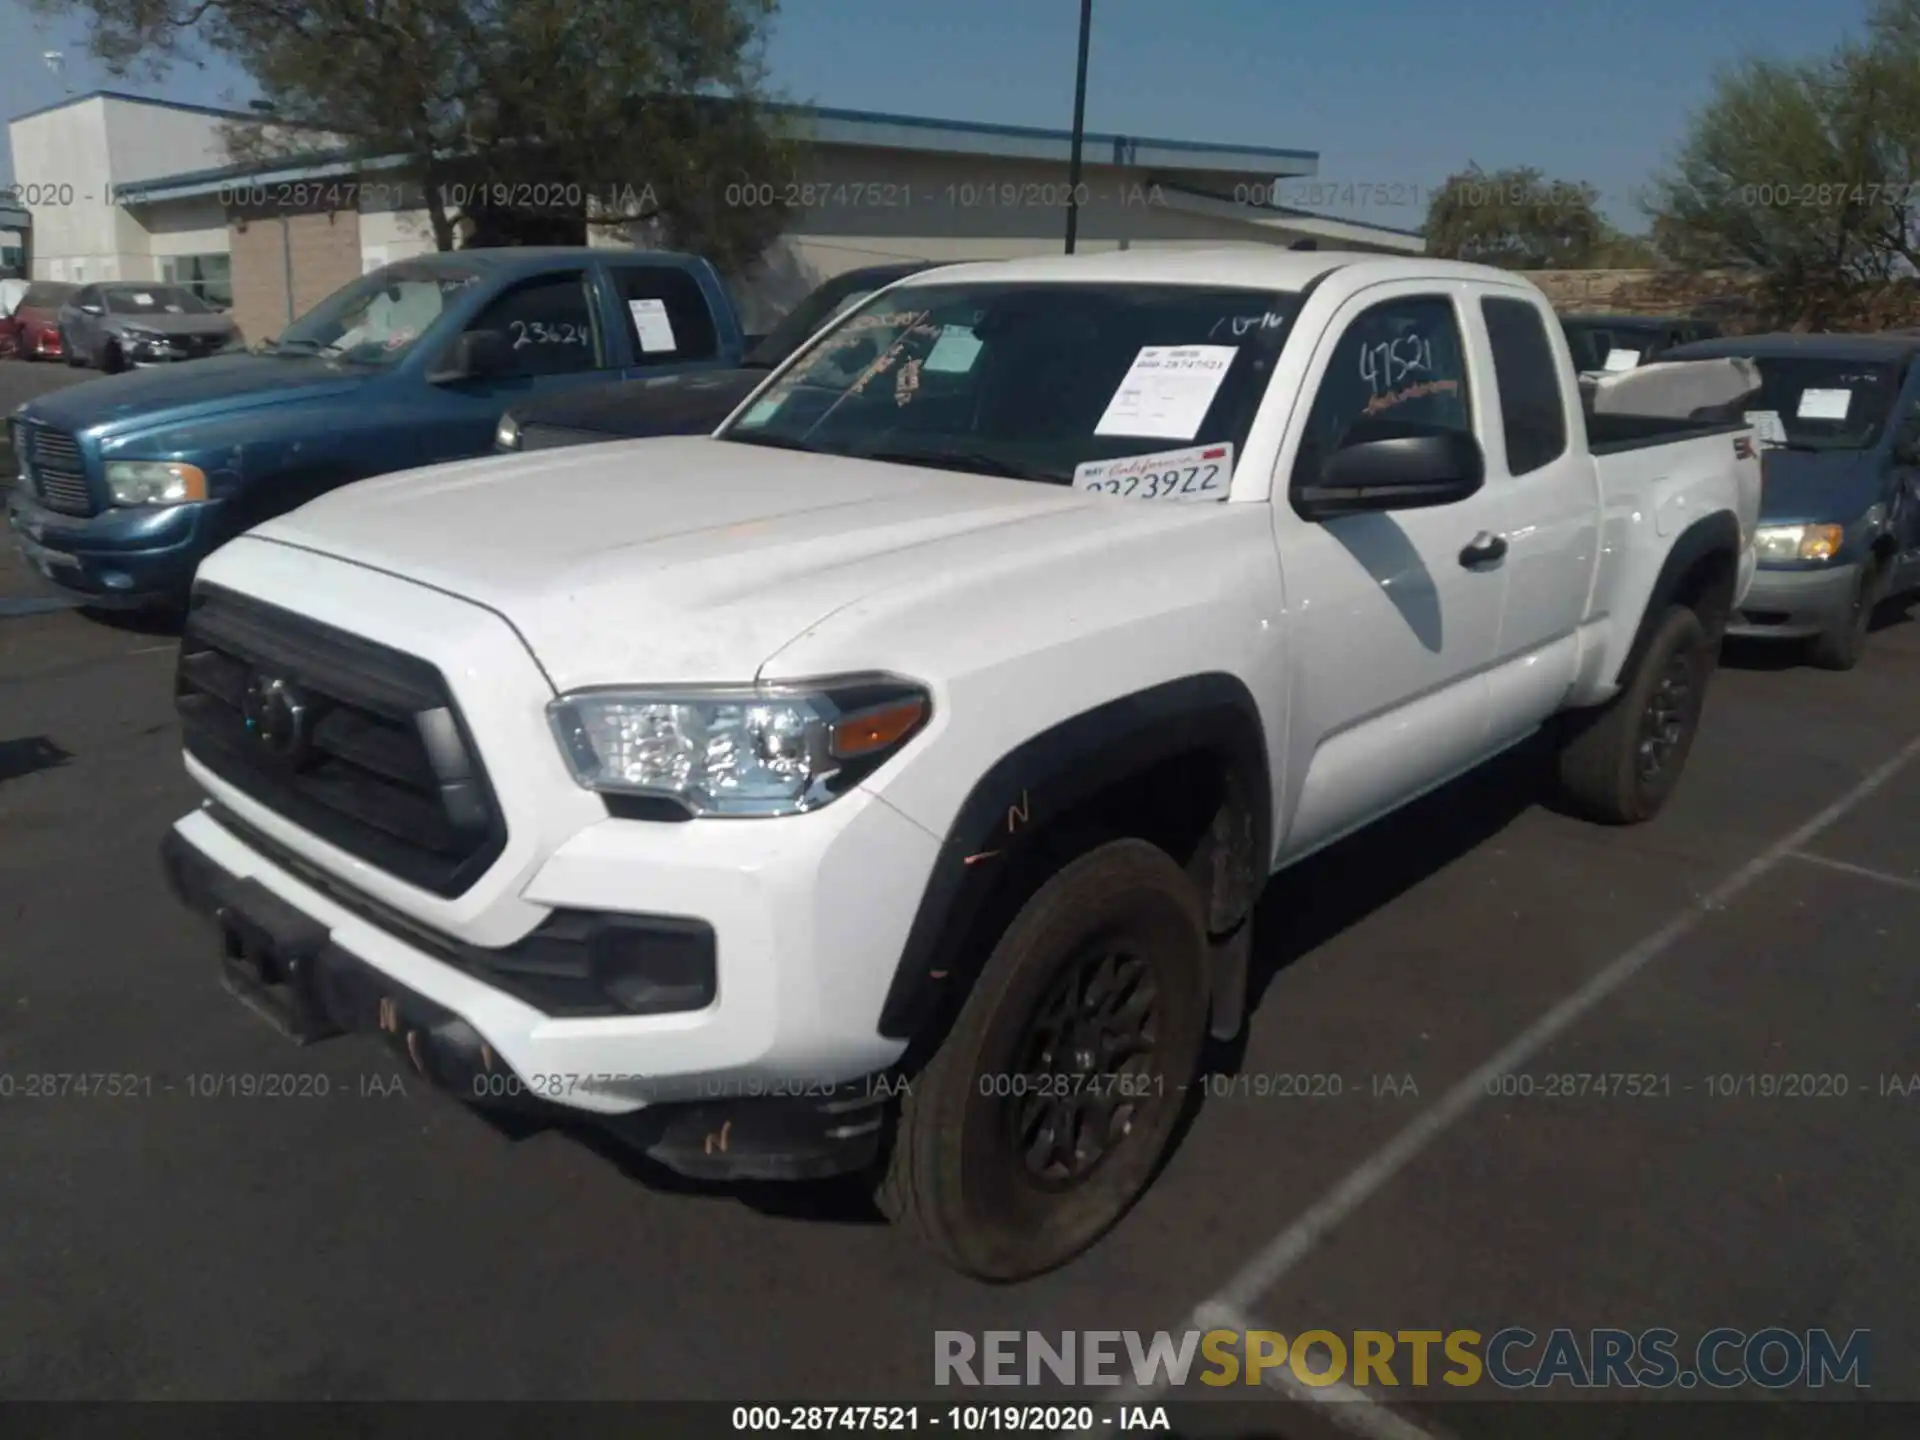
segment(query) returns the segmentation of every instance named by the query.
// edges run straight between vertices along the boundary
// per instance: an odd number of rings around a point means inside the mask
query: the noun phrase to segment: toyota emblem
[[[310,716],[307,697],[286,679],[255,673],[249,680],[244,709],[246,728],[262,748],[275,757],[289,763],[296,763],[308,749]]]

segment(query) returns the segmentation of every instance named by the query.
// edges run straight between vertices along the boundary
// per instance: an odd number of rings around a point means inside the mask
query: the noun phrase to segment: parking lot
[[[1874,1398],[1920,1400],[1916,1337],[1920,1091],[1920,606],[1886,616],[1860,669],[1835,676],[1763,650],[1728,656],[1678,800],[1658,822],[1632,831],[1598,830],[1539,807],[1524,752],[1310,861],[1271,886],[1257,923],[1259,1001],[1244,1045],[1212,1057],[1220,1074],[1157,1184],[1113,1235],[1064,1272],[1012,1289],[961,1280],[883,1225],[846,1189],[716,1192],[646,1174],[610,1146],[560,1130],[508,1131],[437,1096],[370,1040],[295,1049],[220,991],[211,936],[166,894],[155,851],[165,827],[196,802],[179,762],[166,631],[28,603],[38,587],[9,548],[0,560],[0,1071],[17,1083],[2,1099],[0,1395],[13,1399],[955,1399],[932,1388],[935,1330],[1173,1328],[1199,1321],[1298,1331],[1626,1327],[1872,1330]],[[135,1077],[118,1092],[26,1099],[20,1078],[46,1073]],[[1552,1094],[1550,1076],[1660,1076],[1647,1093]],[[1459,1437],[1510,1433],[1498,1412],[1413,1409]],[[247,1098],[224,1076],[315,1075],[291,1098]],[[0,362],[0,406],[69,372]],[[1315,1098],[1279,1098],[1265,1076],[1338,1077]],[[1283,1434],[1309,1434],[1337,1407],[1290,1405]]]

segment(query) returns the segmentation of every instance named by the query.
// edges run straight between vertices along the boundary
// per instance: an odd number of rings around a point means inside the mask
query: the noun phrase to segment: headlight
[[[583,691],[561,697],[549,706],[549,721],[578,783],[597,792],[659,797],[701,816],[778,816],[814,809],[831,801],[904,745],[923,725],[931,710],[929,695],[920,687],[888,676],[858,676],[807,687],[745,685],[683,689],[641,687]]]
[[[111,461],[104,466],[104,475],[113,503],[124,506],[149,505],[167,505],[206,500],[208,491],[205,474],[196,466],[172,462]]]
[[[1760,527],[1755,533],[1755,551],[1760,560],[1788,561],[1805,560],[1825,561],[1837,554],[1844,540],[1845,527],[1836,525],[1789,525]]]
[[[520,426],[512,414],[503,415],[497,426],[495,436],[496,448],[502,450],[518,450],[520,443]]]

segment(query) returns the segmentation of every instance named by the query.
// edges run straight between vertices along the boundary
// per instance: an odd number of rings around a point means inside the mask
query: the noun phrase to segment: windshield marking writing
[[[1258,315],[1225,317],[1213,327],[1209,337],[1218,333],[1222,325],[1230,325],[1232,336],[1238,340],[1256,330],[1276,330],[1284,328],[1289,318],[1283,313],[1270,311]]]
[[[590,343],[587,325],[568,322],[522,321],[510,320],[508,327],[515,337],[510,348],[518,350],[533,344],[576,344],[584,346]]]
[[[898,406],[904,408],[913,400],[919,391],[922,362],[916,358],[906,360],[900,369],[897,379],[895,391],[895,401]]]
[[[1360,373],[1375,397],[1397,389],[1410,374],[1432,374],[1432,341],[1415,333],[1361,347],[1359,358]]]
[[[1364,407],[1363,415],[1375,415],[1406,402],[1439,394],[1457,393],[1460,387],[1459,380],[1434,380],[1417,383],[1399,390],[1373,396]]]

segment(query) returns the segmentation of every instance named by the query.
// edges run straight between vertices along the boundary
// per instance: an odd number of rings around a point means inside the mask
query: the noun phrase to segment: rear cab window
[[[718,337],[710,302],[695,277],[682,268],[661,265],[623,264],[612,267],[612,278],[626,323],[634,364],[642,366],[674,364],[715,359],[718,354]]]
[[[1499,403],[1508,474],[1522,476],[1559,458],[1568,448],[1566,401],[1559,363],[1552,347],[1545,320],[1537,306],[1521,298],[1486,296],[1480,302],[1493,359],[1495,387]]]

